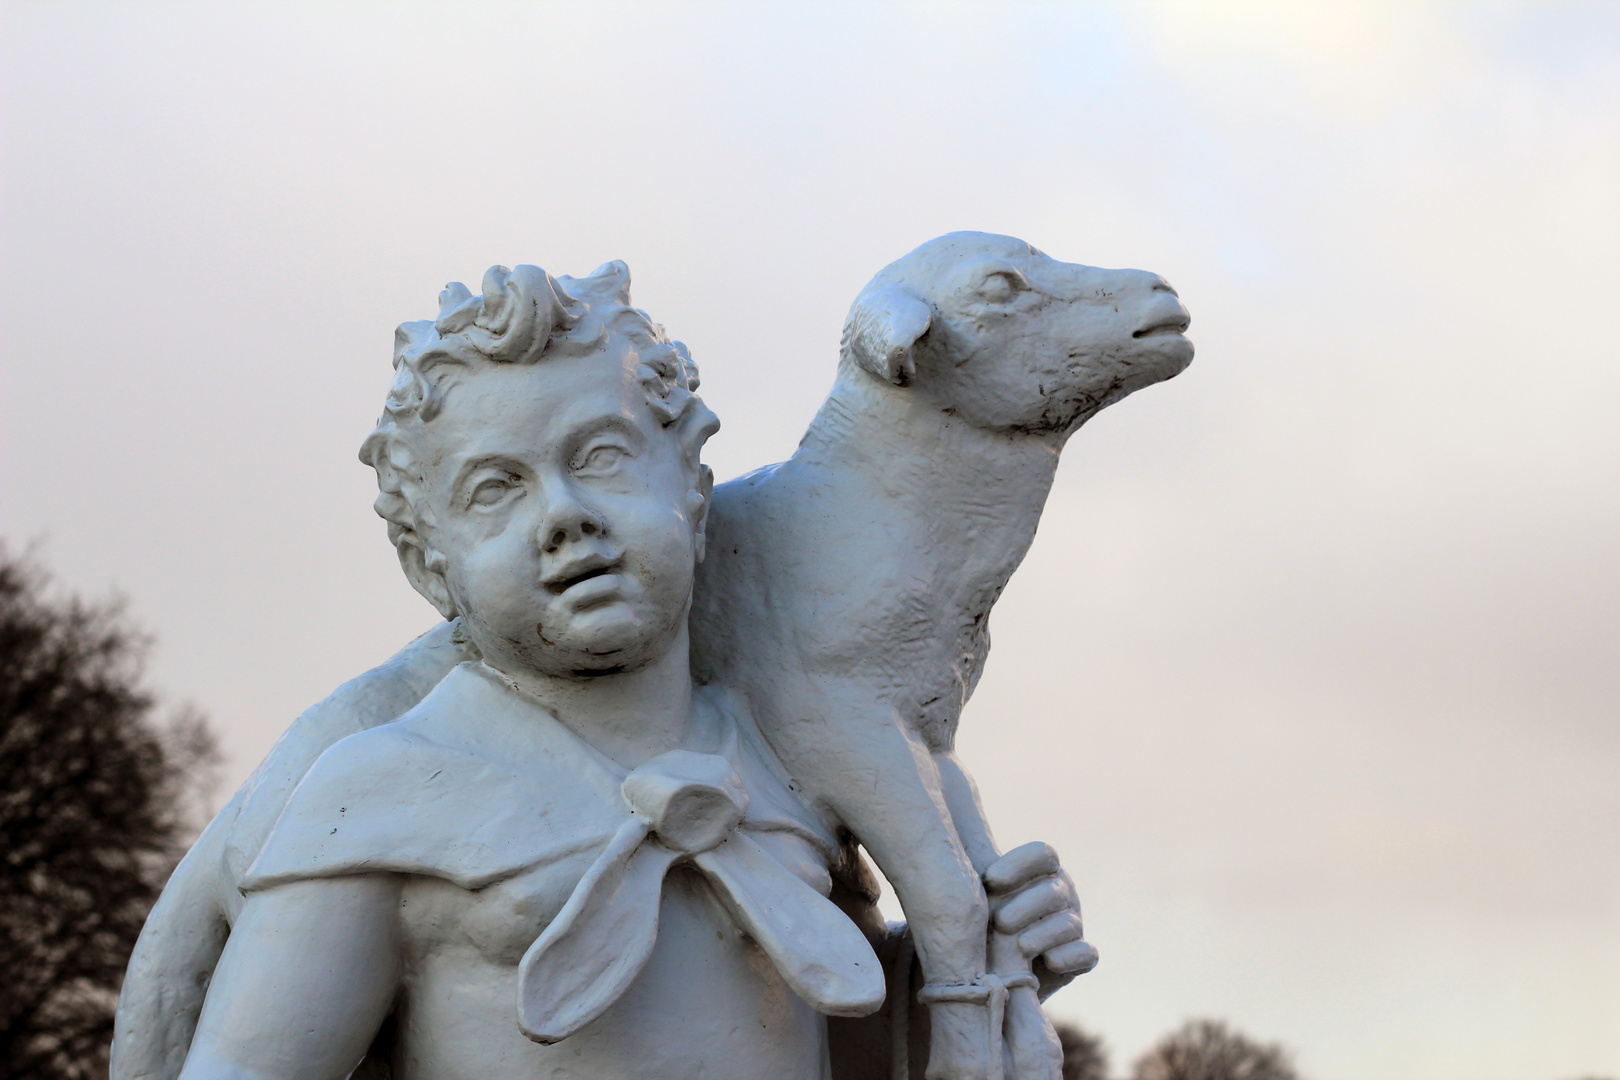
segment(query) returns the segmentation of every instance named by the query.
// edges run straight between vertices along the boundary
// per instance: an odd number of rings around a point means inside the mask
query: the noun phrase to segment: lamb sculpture
[[[981,1078],[999,1072],[998,999],[1009,985],[1007,1040],[1015,1076],[1056,1075],[1056,1042],[1044,1023],[1023,956],[986,966],[988,903],[979,877],[999,855],[971,782],[953,753],[955,726],[989,653],[988,614],[1031,544],[1066,439],[1097,411],[1138,389],[1178,374],[1192,359],[1188,313],[1163,278],[1137,270],[1105,270],[1060,262],[1011,237],[957,232],[927,243],[880,272],[858,296],[847,319],[835,386],[792,458],[717,487],[691,618],[695,674],[747,692],[761,728],[800,786],[861,842],[894,886],[913,932],[931,1014],[930,1079]],[[1090,967],[1095,953],[1050,957],[1058,971]]]

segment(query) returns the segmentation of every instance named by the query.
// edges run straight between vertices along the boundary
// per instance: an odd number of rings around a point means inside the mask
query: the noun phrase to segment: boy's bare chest
[[[477,890],[465,889],[439,877],[411,877],[402,893],[401,921],[408,955],[419,966],[441,951],[473,948],[486,963],[512,968],[562,909],[599,852],[595,845]],[[815,847],[794,834],[776,831],[751,834],[777,861],[823,895],[830,893],[831,881],[827,867]],[[692,874],[693,882],[702,890],[700,875]],[[721,911],[722,922],[731,922]]]
[[[515,967],[525,951],[558,914],[596,856],[594,850],[584,850],[528,870],[506,880],[475,890],[464,889],[445,879],[424,876],[411,878],[402,893],[401,919],[408,952],[420,961],[442,950],[472,947],[489,963]]]

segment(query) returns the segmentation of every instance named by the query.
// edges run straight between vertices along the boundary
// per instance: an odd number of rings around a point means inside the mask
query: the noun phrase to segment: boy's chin
[[[553,637],[549,628],[542,628],[547,640],[546,661],[556,674],[604,674],[637,669],[655,661],[667,650],[674,636],[649,627],[628,604],[616,603],[571,615]]]

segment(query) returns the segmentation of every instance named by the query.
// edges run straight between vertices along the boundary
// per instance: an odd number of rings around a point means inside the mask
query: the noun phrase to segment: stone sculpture
[[[153,913],[130,965],[114,1045],[114,1078],[341,1077],[355,1069],[418,1076],[903,1076],[923,1057],[930,1078],[1056,1078],[1058,1055],[1038,999],[1093,964],[1069,878],[1041,843],[1000,855],[953,745],[956,721],[985,661],[988,611],[1029,545],[1065,439],[1102,406],[1180,371],[1191,358],[1185,309],[1157,276],[1061,264],[1012,238],[952,233],[883,270],[851,309],[835,388],[793,459],[715,489],[698,452],[718,423],[696,396],[696,369],[683,348],[632,306],[622,263],[574,280],[527,267],[491,269],[480,296],[448,286],[437,321],[401,326],[387,412],[362,454],[379,472],[379,505],[410,581],[448,621],[303,716],[188,854]],[[909,926],[883,927],[859,843],[896,886]],[[928,1014],[912,1024],[911,945],[916,945]]]

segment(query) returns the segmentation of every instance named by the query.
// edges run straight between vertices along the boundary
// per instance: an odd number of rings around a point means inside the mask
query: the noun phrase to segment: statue
[[[449,285],[436,321],[401,326],[386,413],[361,452],[378,473],[378,503],[408,579],[447,622],[302,716],[184,859],[141,935],[119,1005],[113,1078],[420,1076],[803,1077],[1057,1080],[1059,1053],[1038,1000],[1095,963],[1070,880],[1043,843],[1000,853],[953,745],[955,726],[988,652],[987,613],[1030,544],[1065,439],[1099,409],[1187,366],[1186,312],[1162,278],[1061,263],[1012,238],[966,233],[936,239],[882,271],[857,299],[847,322],[836,385],[793,459],[715,488],[699,449],[716,428],[686,349],[630,304],[628,270],[614,262],[579,280],[524,266],[490,270],[480,295]],[[908,924],[883,926],[863,847],[896,887]]]

